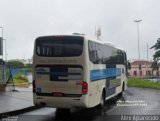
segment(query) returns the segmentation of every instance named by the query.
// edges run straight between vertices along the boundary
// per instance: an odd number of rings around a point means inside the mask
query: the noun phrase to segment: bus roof
[[[41,36],[37,37],[39,38],[43,37],[41,38],[46,37],[53,37],[51,36],[56,37],[56,36],[58,37],[69,36],[71,37],[74,36],[72,37],[76,36],[83,37],[87,39],[88,40],[89,40],[100,43],[106,45],[110,46],[111,47],[116,48],[120,50],[124,51],[124,49],[117,47],[112,43],[107,41],[99,40],[92,38],[89,37],[84,34],[76,33],[71,34],[73,35],[67,34],[69,35],[65,34],[67,35],[63,34],[65,35],[51,35]]]

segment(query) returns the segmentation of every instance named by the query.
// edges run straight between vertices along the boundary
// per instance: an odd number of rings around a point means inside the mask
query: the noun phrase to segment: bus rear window
[[[37,55],[47,57],[65,57],[80,56],[82,54],[83,48],[83,37],[77,36],[53,36],[49,37],[41,37],[36,40],[36,51]]]

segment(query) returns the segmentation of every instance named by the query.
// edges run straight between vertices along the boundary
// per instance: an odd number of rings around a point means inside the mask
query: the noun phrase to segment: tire
[[[102,109],[105,107],[105,100],[106,94],[105,96],[105,92],[104,90],[101,96],[101,100],[100,103],[99,108]]]
[[[125,86],[123,81],[122,90],[118,95],[118,98],[122,98],[123,96],[123,94]]]
[[[103,90],[103,92],[101,96],[101,100],[99,106],[98,105],[100,115],[104,116],[105,114],[105,96],[106,98],[105,90]]]

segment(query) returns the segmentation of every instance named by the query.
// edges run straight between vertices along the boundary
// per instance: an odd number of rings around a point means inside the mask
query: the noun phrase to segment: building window
[[[151,71],[146,71],[146,76],[151,76]]]
[[[151,76],[151,71],[148,71],[148,75]]]
[[[137,71],[134,71],[134,76],[137,76]]]
[[[140,76],[142,76],[142,71],[140,71]]]

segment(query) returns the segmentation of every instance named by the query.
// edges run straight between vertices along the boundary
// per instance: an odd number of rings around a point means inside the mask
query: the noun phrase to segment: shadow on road
[[[107,111],[111,109],[116,106],[116,103],[119,98],[115,98],[108,100],[105,104],[105,106],[103,110],[98,107],[98,106],[93,108],[85,109],[74,109],[69,112],[66,110],[62,111],[64,112],[57,110],[56,112],[56,116],[50,117],[48,119],[42,120],[45,121],[99,121],[99,119],[103,120],[105,119],[106,120],[107,115]],[[104,119],[102,119],[103,117]]]

